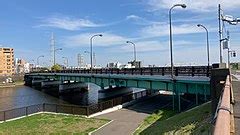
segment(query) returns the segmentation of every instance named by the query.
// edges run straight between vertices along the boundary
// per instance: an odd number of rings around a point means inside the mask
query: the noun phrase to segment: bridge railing
[[[226,79],[224,87],[222,92],[222,96],[220,97],[217,109],[215,115],[214,119],[216,120],[214,131],[214,135],[221,135],[219,134],[226,135],[230,135],[231,133],[231,126],[233,123],[231,122],[232,112],[231,107],[231,103],[233,99],[232,95],[231,80],[230,76],[228,75]]]
[[[151,91],[149,91],[145,90],[147,91],[142,91],[125,95],[102,102],[88,106],[69,105],[67,104],[60,104],[46,103],[33,105],[19,108],[12,109],[10,110],[0,111],[0,121],[4,121],[29,115],[41,112],[46,112],[61,113],[79,115],[84,115],[88,116],[98,112],[100,112],[106,109],[111,108],[118,105],[124,104],[124,103],[139,99],[147,96],[151,95]]]
[[[141,68],[125,68],[121,69],[113,68],[109,68],[93,69],[92,72],[94,74],[119,74],[138,75],[162,75],[162,76],[171,74],[171,67],[145,67]],[[204,66],[184,66],[180,67],[174,67],[174,75],[177,76],[181,75],[182,76],[210,76],[210,71],[212,67]],[[79,69],[75,68],[77,69],[67,69],[56,71],[48,71],[48,73],[76,73],[87,74],[91,73],[90,69]]]
[[[78,115],[86,115],[87,113],[87,107],[85,106],[68,105],[66,104],[58,104],[44,103],[42,104],[38,104],[24,107],[12,109],[10,110],[0,111],[0,121],[4,121],[29,115],[41,112],[49,112],[60,113],[64,113]]]

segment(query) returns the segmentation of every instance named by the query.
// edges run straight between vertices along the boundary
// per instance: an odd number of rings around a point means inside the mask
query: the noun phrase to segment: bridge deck
[[[72,73],[33,73],[26,76],[30,76],[37,77],[42,76],[48,78],[54,78],[58,80],[64,81],[65,80],[71,80],[78,81],[86,83],[94,83],[99,86],[103,88],[111,86],[117,86],[141,88],[153,90],[160,90],[173,91],[178,93],[182,93],[199,94],[210,95],[210,79],[209,77],[201,76],[176,76],[174,81],[172,81],[171,76],[167,75],[164,76],[160,75],[143,75],[111,74],[92,74]]]
[[[77,76],[90,77],[108,78],[117,79],[125,79],[140,80],[158,81],[171,82],[171,80],[172,80],[170,75],[164,75],[166,76],[158,75],[133,75],[115,74],[88,74],[70,73],[32,73],[31,75],[50,75],[67,76],[74,76],[79,77]],[[193,76],[195,77],[189,76],[176,76],[175,78],[177,82],[184,83],[191,83],[206,84],[210,84],[210,78],[205,76]]]

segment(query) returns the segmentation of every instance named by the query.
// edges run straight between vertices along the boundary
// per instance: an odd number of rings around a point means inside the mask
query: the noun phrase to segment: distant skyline
[[[57,59],[56,62],[60,64],[64,63],[63,57],[68,57],[69,61],[69,66],[77,66],[77,54],[81,53],[84,57],[85,62],[90,63],[89,55],[83,52],[89,50],[89,40],[92,35],[101,33],[104,37],[96,37],[93,41],[93,49],[96,54],[96,59],[97,65],[106,66],[108,62],[115,62],[126,63],[133,60],[133,46],[125,43],[128,39],[136,44],[137,56],[137,60],[141,60],[145,66],[150,65],[163,66],[170,65],[169,40],[169,23],[168,14],[169,8],[178,3],[183,3],[187,5],[187,9],[175,8],[172,13],[174,63],[179,64],[192,64],[207,65],[206,44],[206,34],[204,30],[196,26],[199,23],[207,27],[209,31],[210,51],[210,62],[213,63],[219,62],[218,12],[217,11],[218,4],[221,4],[224,14],[236,17],[240,17],[240,1],[216,0],[209,1],[209,0],[194,1],[190,0],[121,0],[117,1],[109,0],[103,0],[99,1],[93,0],[84,0],[78,1],[70,0],[44,0],[38,1],[26,0],[22,1],[16,0],[1,0],[0,25],[0,46],[7,47],[11,47],[15,49],[15,58],[22,58],[30,62],[33,58],[36,62],[37,56],[44,55],[45,57],[40,59],[42,65],[44,60],[48,64],[50,64],[50,39],[52,31],[56,40],[56,46],[64,49],[56,54]],[[235,62],[240,60],[240,24],[233,26],[226,23],[226,27],[230,33],[230,41],[231,49],[235,50],[237,54],[237,58],[230,58]],[[224,49],[224,62],[226,62],[227,54]]]

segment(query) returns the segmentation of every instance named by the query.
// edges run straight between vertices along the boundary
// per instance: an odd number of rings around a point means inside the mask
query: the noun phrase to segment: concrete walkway
[[[129,108],[124,108],[120,110],[106,114],[101,115],[96,117],[97,118],[102,118],[106,119],[113,120],[111,123],[93,133],[93,135],[131,135],[142,122],[145,118],[154,112],[154,111],[159,109],[163,107],[164,106],[168,105],[171,99],[172,98],[169,98],[161,96],[155,96],[150,99],[143,101],[128,107]]]
[[[93,135],[128,135],[132,134],[139,125],[144,119],[144,118],[148,116],[150,114],[142,113],[138,112],[127,109],[122,109],[120,110],[99,116],[96,118],[101,118],[113,120],[111,123],[93,133]]]

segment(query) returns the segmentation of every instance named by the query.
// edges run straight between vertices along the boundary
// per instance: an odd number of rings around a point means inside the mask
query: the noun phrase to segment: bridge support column
[[[176,91],[175,87],[175,83],[173,81],[172,83],[172,89],[173,87],[172,92],[172,106],[174,111],[175,109],[175,93],[176,95],[175,89]]]
[[[101,85],[101,89],[104,89],[104,83],[102,81]]]
[[[173,110],[175,110],[179,112],[181,112],[181,97],[180,92],[177,88],[176,84],[176,80],[174,80],[172,81],[173,91],[172,99],[173,105]]]
[[[181,112],[181,96],[179,90],[177,88],[176,92],[177,91],[178,104],[178,112]]]
[[[207,89],[205,84],[204,86],[204,102],[208,101],[207,100],[207,97],[206,93]]]
[[[195,87],[195,91],[196,99],[195,97],[196,101],[196,105],[198,105],[199,104],[198,99],[198,89],[197,91],[198,85],[196,83]]]

